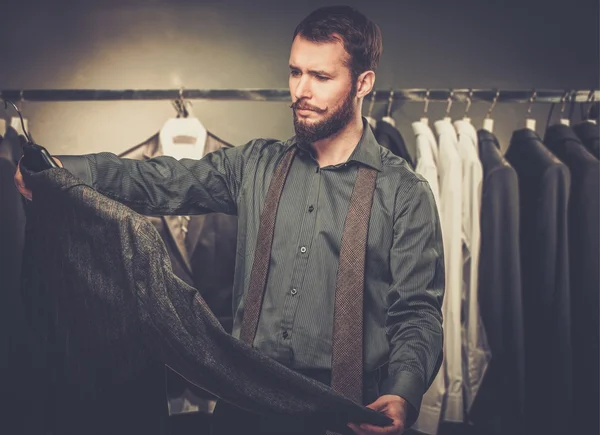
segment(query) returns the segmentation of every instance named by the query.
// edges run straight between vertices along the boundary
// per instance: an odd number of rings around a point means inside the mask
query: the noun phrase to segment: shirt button
[[[298,294],[297,293],[297,289],[295,288],[294,288],[291,290],[291,294],[294,295]]]
[[[302,253],[306,253],[307,252],[307,248],[303,246],[303,247],[300,248],[300,252]]]
[[[288,332],[287,330],[283,330],[283,331],[282,335],[284,339],[287,339],[288,337]]]
[[[312,212],[314,210],[314,206],[312,205],[310,205],[308,209],[309,212]]]

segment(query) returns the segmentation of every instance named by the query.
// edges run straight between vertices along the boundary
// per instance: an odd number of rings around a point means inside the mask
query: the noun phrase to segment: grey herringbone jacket
[[[26,235],[26,263],[23,284],[24,291],[44,295],[49,306],[48,325],[52,325],[55,349],[51,354],[59,354],[64,367],[60,369],[70,388],[78,389],[81,398],[86,387],[99,379],[124,379],[148,358],[158,358],[186,378],[224,400],[251,411],[281,419],[287,424],[303,424],[312,429],[327,429],[347,433],[347,422],[366,422],[383,425],[390,422],[386,417],[343,398],[328,387],[298,374],[233,338],[224,331],[197,291],[174,275],[163,242],[151,223],[125,206],[101,195],[63,169],[53,169],[34,174],[24,172],[25,181],[32,190],[34,199],[30,204]]]

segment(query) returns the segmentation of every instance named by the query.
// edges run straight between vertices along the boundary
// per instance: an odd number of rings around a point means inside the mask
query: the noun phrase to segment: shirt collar
[[[363,132],[361,138],[349,158],[347,162],[354,161],[361,163],[379,171],[382,171],[382,164],[381,160],[380,147],[367,120],[363,116]],[[307,146],[296,141],[295,136],[293,141],[296,146],[301,149],[308,152],[312,152]]]
[[[412,123],[413,131],[416,137],[423,135],[426,139],[428,146],[430,149],[433,156],[435,162],[439,161],[438,160],[438,148],[436,140],[432,130],[429,125],[421,121],[417,121]]]

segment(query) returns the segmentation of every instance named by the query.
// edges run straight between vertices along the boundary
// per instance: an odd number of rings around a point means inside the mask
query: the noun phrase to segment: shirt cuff
[[[83,181],[86,185],[92,186],[93,181],[89,162],[87,156],[55,156],[60,160],[63,165],[63,168],[69,171],[73,175]]]
[[[389,375],[382,384],[380,394],[383,395],[387,394],[399,396],[405,399],[409,405],[406,418],[405,428],[411,427],[417,419],[419,412],[424,391],[424,386],[419,376],[410,372],[404,371],[400,371],[393,375]]]

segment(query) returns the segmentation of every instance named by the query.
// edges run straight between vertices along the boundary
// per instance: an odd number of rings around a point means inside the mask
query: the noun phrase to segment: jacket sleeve
[[[390,264],[393,280],[387,295],[388,309],[386,323],[386,330],[390,346],[390,354],[388,376],[383,384],[381,393],[397,395],[406,399],[410,405],[406,423],[407,428],[412,425],[418,416],[422,397],[432,382],[440,367],[443,353],[442,306],[445,279],[442,238],[438,214],[433,195],[426,181],[418,181],[407,190],[397,193],[394,228],[394,237],[390,259]]]
[[[228,148],[222,148],[205,156],[201,160],[187,159],[178,160],[169,156],[160,156],[145,161],[121,158],[111,153],[102,153],[79,156],[58,156],[66,169],[102,194],[128,206],[137,212],[146,215],[181,215],[219,212],[233,215],[237,214],[237,198],[241,188],[244,170],[249,160],[253,158],[256,140],[243,146]]]

